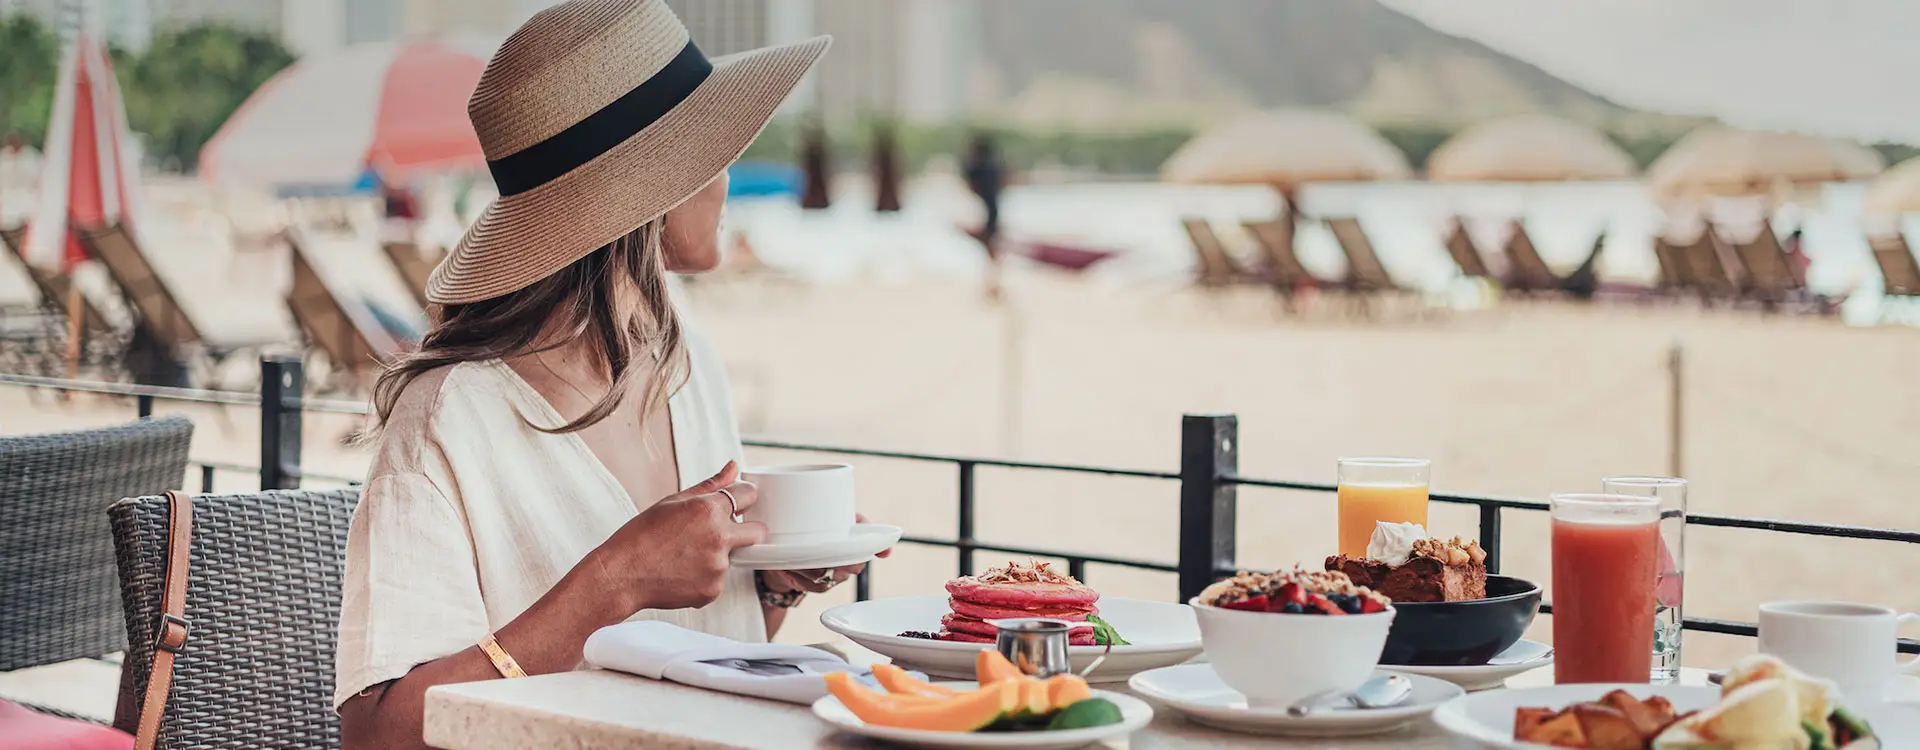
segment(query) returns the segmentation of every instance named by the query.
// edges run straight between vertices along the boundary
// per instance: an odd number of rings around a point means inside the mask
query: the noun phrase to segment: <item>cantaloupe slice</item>
[[[978,683],[984,686],[1007,680],[1021,678],[1026,675],[1004,656],[994,649],[982,649],[978,654],[976,661],[976,678]]]
[[[898,693],[881,693],[868,688],[849,673],[838,672],[828,674],[824,676],[828,690],[850,706],[844,694],[861,694],[860,699],[864,702],[878,705],[882,704],[898,708],[932,705],[949,700],[952,696],[938,696]]]
[[[912,695],[943,698],[958,695],[958,691],[928,683],[917,678],[898,666],[890,664],[880,664],[873,667],[872,672],[880,684],[889,691],[889,695]]]
[[[1059,710],[1091,697],[1091,691],[1087,682],[1081,677],[1070,674],[1058,674],[1049,678],[1046,682],[1049,710]]]
[[[840,672],[826,677],[829,690],[855,715],[865,722],[879,726],[928,731],[965,732],[977,730],[1021,708],[1022,682],[1008,681],[984,687],[980,690],[947,698],[930,700],[918,697],[905,701],[888,699],[899,697],[883,695],[867,689]]]
[[[1021,696],[1019,712],[1023,715],[1032,716],[1041,716],[1047,714],[1055,708],[1049,701],[1049,688],[1047,682],[1031,677],[1023,677],[1016,681],[1020,686]]]

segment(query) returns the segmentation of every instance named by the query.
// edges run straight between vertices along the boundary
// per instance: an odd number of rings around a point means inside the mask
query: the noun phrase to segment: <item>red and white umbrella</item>
[[[97,37],[83,33],[69,46],[61,66],[45,146],[38,201],[28,228],[25,255],[33,264],[70,270],[88,258],[72,230],[74,226],[95,227],[120,222],[132,229],[131,217],[137,214],[138,160],[132,152],[123,104],[106,47]]]
[[[199,175],[212,182],[268,187],[353,185],[370,168],[386,179],[398,181],[422,172],[484,170],[485,160],[465,108],[495,44],[480,39],[450,38],[355,45],[330,54],[305,58],[272,77],[239,108],[200,152]]]

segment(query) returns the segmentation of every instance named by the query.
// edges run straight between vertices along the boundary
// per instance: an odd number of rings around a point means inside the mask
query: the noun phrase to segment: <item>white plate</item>
[[[968,750],[978,748],[1017,748],[1021,750],[1061,750],[1078,747],[1128,734],[1149,724],[1154,712],[1148,704],[1130,696],[1096,689],[1092,696],[1111,701],[1121,709],[1123,720],[1117,724],[1073,730],[1010,732],[942,732],[902,729],[869,725],[859,719],[834,696],[828,695],[815,702],[812,707],[817,716],[843,731],[896,744],[914,747]]]
[[[974,677],[976,654],[988,644],[953,642],[901,637],[897,634],[908,631],[937,632],[943,615],[949,612],[947,596],[921,596],[870,600],[833,607],[819,617],[823,626],[891,659],[894,663],[935,676],[966,680]],[[1137,672],[1186,662],[1201,652],[1200,634],[1191,608],[1181,604],[1121,598],[1102,598],[1098,604],[1101,617],[1113,626],[1131,645],[1114,647],[1096,672],[1086,676],[1092,682],[1121,682]],[[1068,649],[1074,671],[1081,672],[1107,649],[1099,646],[1074,646]]]
[[[1380,665],[1384,668],[1395,671],[1432,677],[1454,683],[1469,691],[1487,690],[1502,687],[1508,678],[1535,669],[1553,664],[1553,649],[1545,644],[1522,639],[1483,665],[1447,666]]]
[[[1421,719],[1440,705],[1465,694],[1461,688],[1447,681],[1416,675],[1406,675],[1412,683],[1412,693],[1403,705],[1380,709],[1348,709],[1317,712],[1304,717],[1290,716],[1285,708],[1249,708],[1245,696],[1228,686],[1208,664],[1192,664],[1153,670],[1134,675],[1128,686],[1143,696],[1158,700],[1195,722],[1226,730],[1262,734],[1314,737],[1355,737],[1389,732]]]
[[[736,549],[731,556],[732,567],[756,570],[815,570],[867,562],[877,554],[897,543],[903,533],[901,527],[879,524],[856,524],[845,539],[801,544],[762,544]]]
[[[1449,701],[1433,712],[1435,724],[1454,734],[1492,748],[1544,748],[1548,746],[1513,741],[1513,726],[1516,710],[1523,707],[1548,708],[1556,711],[1573,703],[1597,700],[1614,689],[1624,689],[1637,698],[1644,699],[1656,695],[1666,698],[1680,714],[1701,709],[1718,703],[1720,692],[1716,687],[1699,686],[1628,684],[1578,684],[1511,690],[1501,690],[1476,693]]]

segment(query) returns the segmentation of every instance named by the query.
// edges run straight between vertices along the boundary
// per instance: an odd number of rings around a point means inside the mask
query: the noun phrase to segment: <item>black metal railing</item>
[[[903,543],[955,549],[955,570],[962,575],[973,573],[975,552],[986,551],[1063,559],[1074,576],[1085,580],[1089,563],[1177,574],[1180,600],[1190,597],[1215,580],[1236,571],[1236,516],[1240,486],[1334,494],[1334,484],[1244,477],[1238,473],[1238,424],[1233,415],[1188,415],[1183,418],[1178,472],[944,455],[751,439],[745,445],[762,449],[952,465],[956,471],[957,524],[953,538],[906,536]],[[982,467],[1178,482],[1179,512],[1177,560],[1166,562],[997,543],[976,537],[977,470]],[[355,483],[351,478],[304,472],[300,463],[302,415],[306,412],[363,415],[370,411],[364,403],[303,397],[304,369],[297,358],[268,357],[261,360],[262,394],[75,381],[0,373],[0,385],[133,397],[140,417],[151,416],[156,400],[259,407],[261,423],[261,460],[257,467],[196,459],[203,491],[212,491],[216,471],[258,472],[262,489],[297,488],[302,479]],[[1822,537],[1920,544],[1920,531],[1811,523],[1763,518],[1699,514],[1687,516],[1687,524]],[[1433,492],[1433,502],[1474,506],[1478,513],[1479,542],[1486,551],[1489,572],[1500,570],[1503,511],[1546,512],[1549,505],[1537,500]],[[1755,623],[1688,617],[1683,623],[1687,630],[1751,637],[1758,635]],[[871,571],[856,581],[856,598],[865,599],[870,595]],[[1920,654],[1920,642],[1902,639],[1900,651]]]

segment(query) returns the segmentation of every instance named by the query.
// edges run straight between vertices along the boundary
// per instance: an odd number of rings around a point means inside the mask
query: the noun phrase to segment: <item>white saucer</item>
[[[1128,734],[1147,725],[1153,718],[1153,709],[1143,701],[1123,694],[1094,690],[1092,696],[1112,701],[1121,710],[1123,722],[1105,726],[1066,730],[1007,732],[942,732],[874,726],[861,721],[833,695],[824,696],[811,706],[815,715],[844,732],[911,747],[962,750],[997,748],[1028,750],[1062,750],[1079,747]],[[969,684],[951,686],[962,689],[974,686]]]
[[[735,550],[731,557],[732,567],[756,570],[817,570],[866,562],[898,542],[903,532],[901,528],[889,525],[865,523],[855,525],[844,539],[798,544],[760,544]]]
[[[1522,639],[1484,664],[1455,666],[1380,665],[1384,668],[1399,672],[1438,678],[1455,684],[1469,691],[1487,690],[1503,687],[1508,678],[1535,669],[1553,664],[1553,649],[1545,644]]]
[[[1135,692],[1161,702],[1197,723],[1231,731],[1259,734],[1311,737],[1351,737],[1387,733],[1422,719],[1441,704],[1466,694],[1460,687],[1439,679],[1417,675],[1406,675],[1414,687],[1407,701],[1399,706],[1380,709],[1348,709],[1317,712],[1304,717],[1290,717],[1285,707],[1269,708],[1248,707],[1245,696],[1229,687],[1208,664],[1186,664],[1134,674],[1128,684]]]

